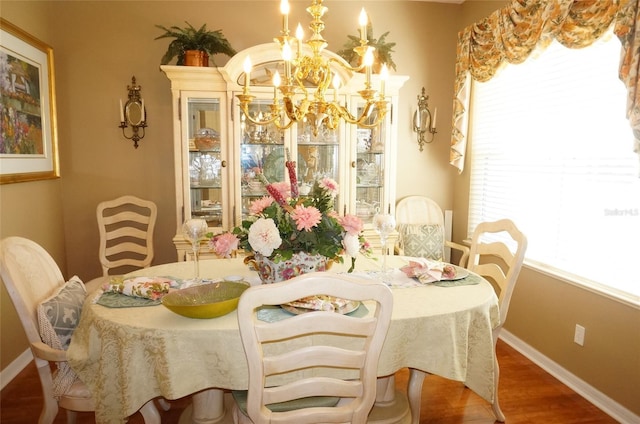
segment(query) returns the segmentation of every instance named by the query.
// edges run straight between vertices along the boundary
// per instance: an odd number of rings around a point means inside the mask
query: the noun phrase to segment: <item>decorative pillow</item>
[[[70,344],[71,336],[79,321],[82,308],[86,295],[86,291],[83,282],[75,275],[54,295],[40,304],[37,310],[41,337],[44,343],[54,348],[66,350]]]
[[[400,224],[398,227],[400,238],[400,244],[403,249],[403,254],[407,256],[420,257],[424,257],[432,260],[441,261],[444,259],[444,230],[442,226],[437,224]]]

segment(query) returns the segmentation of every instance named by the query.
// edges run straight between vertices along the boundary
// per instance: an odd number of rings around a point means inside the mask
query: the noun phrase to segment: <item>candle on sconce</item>
[[[367,41],[367,30],[368,18],[364,8],[363,7],[359,16],[360,33],[360,37],[361,41]]]
[[[278,71],[276,69],[276,71],[273,78],[274,94],[274,102],[277,101],[277,95],[278,87],[279,87],[281,83],[281,79]]]
[[[385,95],[385,85],[386,81],[388,78],[388,69],[386,65],[387,64],[383,64],[380,75],[380,95],[381,99],[384,99]]]
[[[122,101],[120,98],[119,103],[120,107],[119,110],[120,118],[120,122],[125,122],[124,119],[124,113]]]
[[[243,65],[243,69],[245,74],[245,82],[244,89],[245,87],[245,92],[248,92],[250,78],[250,74],[252,65],[249,56],[247,56],[245,60]]]
[[[432,123],[432,128],[435,129],[436,127],[437,111],[437,106],[434,110],[434,113]]]
[[[146,117],[145,109],[144,104],[144,99],[141,99],[141,121],[144,122]]]
[[[290,7],[288,1],[289,0],[281,0],[280,6],[280,10],[283,15],[283,34],[288,34],[288,15],[290,11]]]

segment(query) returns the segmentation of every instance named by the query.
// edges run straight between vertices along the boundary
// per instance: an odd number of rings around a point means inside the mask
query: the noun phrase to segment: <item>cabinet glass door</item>
[[[220,98],[187,98],[187,124],[188,158],[190,189],[188,193],[189,198],[185,200],[185,206],[190,205],[189,211],[185,211],[186,218],[204,218],[208,223],[209,227],[223,227],[223,205],[225,198],[223,191],[225,184],[226,175],[223,169],[225,162],[222,154],[220,133],[221,125]]]
[[[240,110],[239,114],[240,130],[240,191],[242,210],[241,217],[242,221],[247,218],[250,212],[249,208],[251,203],[258,198],[267,195],[261,174],[270,183],[285,181],[285,169],[286,152],[284,142],[284,132],[272,124],[266,125],[255,125]],[[250,116],[257,120],[268,120],[269,105],[273,100],[259,99],[251,103],[249,107]]]
[[[387,160],[385,144],[387,127],[386,118],[377,126],[370,128],[359,125],[356,130],[356,214],[366,223],[371,223],[376,210],[385,208],[385,185],[386,181],[385,177]],[[375,110],[366,123],[370,124],[376,121]],[[359,105],[357,112],[359,117],[362,112],[362,105]]]
[[[312,126],[304,122],[297,124],[297,171],[299,187],[299,191],[301,195],[307,194],[316,181],[320,181],[324,178],[331,178],[340,184],[341,180],[340,170],[341,158],[341,154],[339,135],[339,130],[331,130],[322,125],[317,134],[313,133]],[[334,202],[334,207],[337,211],[341,201],[338,195]],[[342,184],[348,184],[346,181]]]

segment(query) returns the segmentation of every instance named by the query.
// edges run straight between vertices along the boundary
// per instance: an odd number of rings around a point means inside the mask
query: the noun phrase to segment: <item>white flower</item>
[[[274,252],[272,251],[281,245],[282,241],[278,230],[273,219],[260,218],[253,223],[249,229],[248,241],[252,249],[266,257],[270,256]]]
[[[347,254],[353,258],[355,258],[359,252],[360,248],[359,238],[357,234],[347,234],[343,237],[343,245]]]

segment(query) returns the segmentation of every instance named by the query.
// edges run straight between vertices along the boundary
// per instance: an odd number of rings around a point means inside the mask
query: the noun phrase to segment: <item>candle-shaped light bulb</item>
[[[367,86],[367,88],[370,88],[371,76],[371,70],[374,60],[373,50],[369,47],[366,52],[364,57],[365,73],[365,78],[366,76],[365,82]]]
[[[290,7],[288,1],[289,0],[281,0],[280,6],[280,10],[283,16],[283,34],[287,35],[288,31],[288,15],[290,11]]]
[[[247,56],[243,64],[243,68],[245,75],[245,91],[248,91],[250,79],[250,74],[252,66],[251,61],[249,56]]]
[[[286,81],[289,81],[290,77],[291,68],[292,52],[291,47],[288,42],[285,41],[285,42],[282,49],[282,57],[285,63],[284,62],[285,68],[285,77]]]
[[[362,8],[359,17],[360,35],[361,41],[367,41],[367,30],[368,18],[364,8]]]
[[[301,46],[303,41],[304,33],[303,29],[300,23],[298,23],[295,34],[297,41],[298,57],[300,57],[301,50]]]
[[[340,79],[338,75],[334,73],[333,81],[334,95],[334,101],[337,102],[338,92],[340,85]]]
[[[285,42],[282,49],[282,57],[284,61],[289,62],[292,60],[292,52],[290,44],[287,42]]]
[[[120,118],[120,122],[125,122],[124,117],[124,111],[122,101],[120,98],[119,102],[120,106],[119,110]]]
[[[273,77],[274,95],[274,101],[278,100],[277,99],[277,92],[279,87],[281,83],[281,78],[277,69]]]
[[[380,95],[381,99],[383,99],[385,95],[385,85],[386,81],[388,78],[388,69],[386,65],[387,64],[383,64],[380,74]]]

